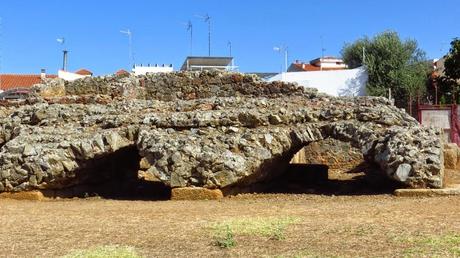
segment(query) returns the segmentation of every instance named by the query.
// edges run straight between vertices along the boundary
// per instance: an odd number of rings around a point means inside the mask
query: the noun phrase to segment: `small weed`
[[[234,235],[229,226],[227,226],[225,234],[225,236],[223,237],[218,238],[215,242],[215,244],[221,248],[230,248],[235,246],[236,244],[236,242],[234,238]]]
[[[215,242],[219,246],[225,248],[232,247],[236,244],[234,239],[234,235],[259,236],[267,237],[271,240],[285,240],[285,231],[288,226],[298,221],[298,218],[286,217],[256,217],[254,218],[236,218],[227,220],[223,222],[213,224],[212,227],[219,240]]]
[[[271,240],[284,240],[285,238],[284,232],[285,228],[283,225],[278,225],[273,231],[271,236],[270,237]]]
[[[140,258],[143,256],[138,255],[132,247],[109,246],[100,246],[94,248],[83,250],[76,250],[62,257],[65,258],[105,258],[109,257],[114,258]]]

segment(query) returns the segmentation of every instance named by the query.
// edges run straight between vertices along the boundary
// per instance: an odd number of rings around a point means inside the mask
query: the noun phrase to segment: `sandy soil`
[[[94,199],[58,200],[40,202],[26,201],[0,200],[0,257],[52,257],[64,255],[75,249],[84,249],[97,246],[112,245],[132,246],[139,254],[150,257],[349,257],[442,256],[460,256],[460,197],[404,198],[387,195],[343,196],[261,194],[240,196],[216,201],[125,201]],[[225,249],[215,245],[216,233],[212,225],[236,218],[252,219],[295,217],[295,222],[283,229],[282,239],[278,240],[262,235],[234,232],[235,247]]]

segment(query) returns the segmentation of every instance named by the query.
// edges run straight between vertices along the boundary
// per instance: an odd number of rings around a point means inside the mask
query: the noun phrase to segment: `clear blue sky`
[[[227,41],[231,41],[236,62],[242,72],[278,72],[282,63],[281,55],[273,51],[273,46],[283,44],[289,46],[289,60],[308,60],[321,56],[321,38],[322,36],[326,55],[339,55],[344,42],[350,42],[365,35],[373,35],[388,29],[398,31],[402,38],[415,38],[429,58],[438,58],[448,51],[451,39],[460,35],[460,0],[390,0],[382,1],[360,0],[263,0],[235,0],[231,1],[211,0],[176,0],[162,1],[136,0],[130,1],[88,0],[70,1],[0,0],[0,15],[2,21],[0,41],[1,61],[0,73],[38,73],[41,68],[46,68],[49,73],[56,73],[61,65],[61,47],[55,39],[62,36],[66,38],[66,46],[69,50],[69,71],[84,67],[98,74],[112,73],[121,68],[129,69],[128,38],[118,31],[129,28],[133,33],[133,47],[137,63],[171,63],[178,69],[189,52],[189,36],[183,24],[190,19],[194,26],[194,55],[207,55],[207,25],[193,15],[209,13],[212,18],[212,54],[217,55],[228,55]]]

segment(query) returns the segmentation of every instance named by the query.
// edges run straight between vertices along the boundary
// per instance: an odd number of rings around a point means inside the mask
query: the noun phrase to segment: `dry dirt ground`
[[[460,257],[460,197],[403,198],[389,195],[337,196],[309,195],[259,194],[255,195],[243,195],[218,201],[130,201],[91,199],[56,200],[39,202],[29,201],[0,200],[0,257],[53,257],[68,254],[71,250],[115,245],[133,247],[138,254],[147,257],[418,257]],[[216,244],[218,240],[229,248],[222,248]]]

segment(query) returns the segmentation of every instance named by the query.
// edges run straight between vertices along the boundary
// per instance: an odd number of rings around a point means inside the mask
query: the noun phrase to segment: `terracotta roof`
[[[81,69],[77,71],[74,73],[81,75],[88,75],[92,76],[93,74],[92,72],[86,69]]]
[[[29,88],[36,84],[38,84],[42,82],[41,77],[38,73],[38,75],[30,74],[0,74],[0,88],[1,90],[5,90],[17,88]],[[55,78],[58,76],[56,75],[46,75],[46,78]]]
[[[129,74],[129,72],[123,69],[118,70],[115,74],[116,75],[120,75]]]
[[[343,70],[345,69],[341,67],[337,67],[331,68],[332,67],[326,68],[325,66],[322,70],[320,66],[310,65],[312,64],[300,63],[293,63],[292,66],[294,66],[295,70],[302,71],[322,71],[339,70]]]

